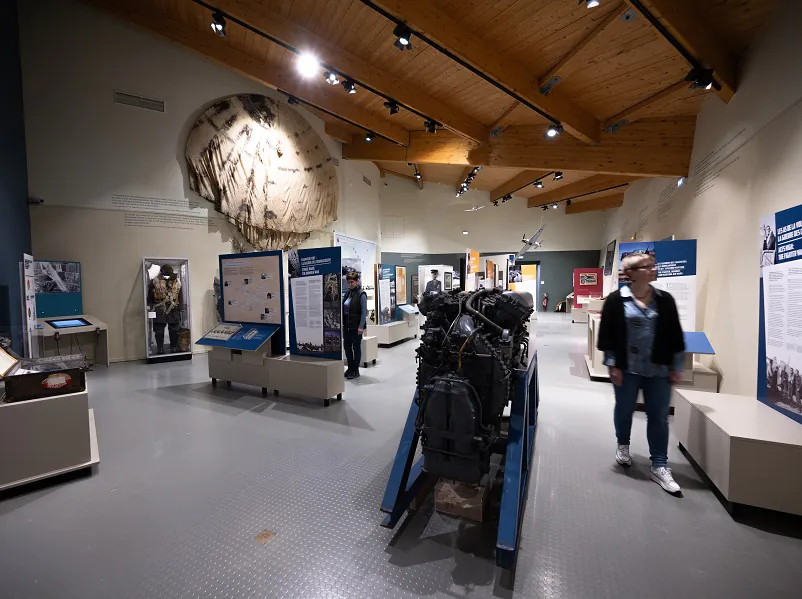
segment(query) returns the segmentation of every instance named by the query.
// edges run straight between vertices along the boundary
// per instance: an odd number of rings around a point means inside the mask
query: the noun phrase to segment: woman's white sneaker
[[[657,483],[667,492],[674,495],[678,495],[681,494],[681,488],[675,481],[669,468],[665,467],[652,467],[650,470],[650,478]]]
[[[629,445],[624,445],[618,444],[615,458],[617,463],[623,466],[631,466],[632,462],[629,449]]]

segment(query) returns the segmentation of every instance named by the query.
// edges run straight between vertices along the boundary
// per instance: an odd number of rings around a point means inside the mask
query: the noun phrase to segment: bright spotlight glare
[[[310,53],[302,53],[297,60],[297,68],[302,77],[309,78],[316,76],[320,68],[320,64],[316,56]]]

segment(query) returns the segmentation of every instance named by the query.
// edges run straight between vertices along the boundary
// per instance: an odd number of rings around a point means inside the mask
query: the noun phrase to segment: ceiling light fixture
[[[550,125],[547,130],[545,134],[547,138],[555,138],[559,136],[563,131],[563,127],[560,125]]]
[[[586,6],[587,9],[594,8],[600,6],[600,0],[585,0]],[[583,0],[579,0],[580,2]]]
[[[572,200],[570,199],[569,198],[566,202],[566,206],[571,206],[572,204]]]
[[[400,112],[400,106],[394,101],[388,101],[384,103],[384,107],[388,109],[391,116],[396,114]]]
[[[697,90],[700,89],[711,90],[715,88],[717,90],[721,89],[721,85],[715,81],[713,71],[712,69],[692,68],[686,77],[685,81],[692,82],[691,89]]]
[[[563,173],[558,171],[559,172],[555,172],[554,176],[554,180],[557,181],[563,179],[564,177]]]
[[[543,207],[542,205],[542,209],[543,211],[547,211],[548,210],[548,206],[544,205]]]
[[[288,104],[292,105],[296,105],[299,104],[299,100],[295,97],[293,96],[289,96],[287,100]]]
[[[368,143],[372,142],[375,137],[375,134],[371,132],[367,132],[365,136],[365,142]]]
[[[539,180],[535,182],[534,185],[536,188],[541,189],[544,187],[544,183],[541,181]]]
[[[340,83],[340,81],[336,73],[331,71],[326,71],[324,74],[326,82],[331,85],[336,85]]]
[[[677,187],[679,188],[683,186],[685,182],[685,177],[680,177],[677,181]]]
[[[552,209],[556,209],[558,208],[558,204],[557,203],[553,203],[551,206]]]
[[[348,94],[356,94],[356,85],[353,80],[346,78],[341,83],[342,86]]]
[[[432,133],[432,134],[436,133],[437,129],[438,123],[432,119],[428,119],[424,121],[424,126],[427,132]]]
[[[467,235],[470,233],[466,230],[463,230],[462,233],[463,235]]]
[[[397,39],[394,43],[395,47],[402,51],[407,50],[412,50],[411,37],[412,39],[412,32],[409,28],[402,24],[398,24],[395,28],[393,32]]]
[[[222,13],[218,12],[214,12],[212,15],[212,20],[211,27],[214,33],[224,38],[226,37],[226,21]]]
[[[422,177],[421,173],[416,170],[415,174],[414,172],[414,177],[417,179],[421,179]]]
[[[499,205],[499,201],[497,200],[493,200],[492,204],[496,207]]]
[[[308,52],[304,52],[299,55],[296,64],[297,69],[303,78],[311,78],[317,75],[320,68],[320,64],[316,56]]]

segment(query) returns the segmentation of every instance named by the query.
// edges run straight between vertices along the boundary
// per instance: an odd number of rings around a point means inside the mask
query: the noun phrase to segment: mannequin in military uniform
[[[153,329],[157,347],[157,354],[164,354],[164,336],[165,328],[169,329],[170,352],[179,352],[179,334],[181,326],[181,313],[184,302],[182,284],[171,265],[162,265],[159,274],[152,280],[148,290],[148,302],[149,310],[157,314],[153,320]]]
[[[442,292],[442,284],[440,280],[438,280],[439,270],[432,270],[431,273],[432,277],[430,281],[427,282],[425,290],[426,293],[433,292]]]

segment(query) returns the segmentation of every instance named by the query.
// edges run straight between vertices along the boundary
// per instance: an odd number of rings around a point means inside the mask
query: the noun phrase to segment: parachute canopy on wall
[[[322,140],[305,119],[293,109],[265,96],[253,94],[241,94],[224,99],[211,106],[199,119],[189,135],[186,152],[190,187],[206,199],[214,203],[217,210],[228,217],[249,242],[259,250],[291,249],[308,238],[311,232],[322,229],[336,219],[338,192],[337,174],[330,155]]]

